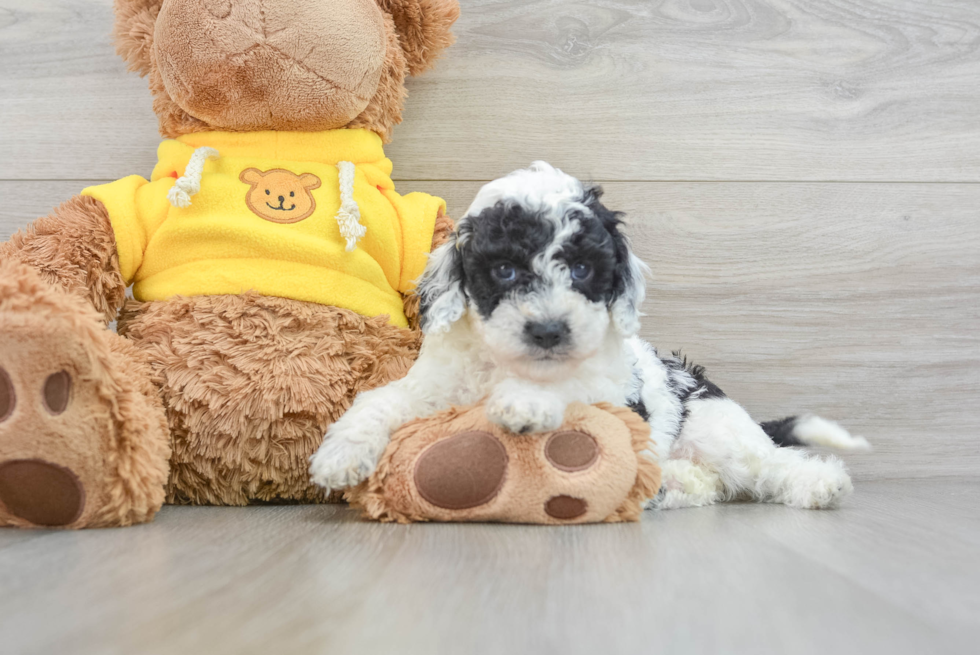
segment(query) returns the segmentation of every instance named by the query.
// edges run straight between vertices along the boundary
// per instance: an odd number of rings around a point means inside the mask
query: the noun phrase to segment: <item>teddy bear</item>
[[[133,70],[147,77],[163,140],[150,180],[135,176],[88,188],[0,245],[0,526],[120,527],[150,520],[163,503],[243,505],[258,502],[321,502],[329,499],[307,476],[308,458],[357,393],[404,375],[419,351],[418,302],[410,293],[432,247],[445,241],[452,227],[442,200],[422,193],[397,194],[383,147],[402,115],[406,76],[424,72],[453,40],[450,29],[460,10],[452,0],[115,0],[116,49]]]

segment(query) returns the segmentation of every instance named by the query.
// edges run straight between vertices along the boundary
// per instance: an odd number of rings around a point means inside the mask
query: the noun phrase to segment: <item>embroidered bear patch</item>
[[[321,180],[315,175],[308,173],[299,175],[283,169],[273,169],[263,172],[253,167],[242,171],[239,180],[251,186],[246,196],[246,204],[250,210],[261,218],[275,223],[286,224],[300,222],[314,213],[316,204],[311,191],[321,186]]]

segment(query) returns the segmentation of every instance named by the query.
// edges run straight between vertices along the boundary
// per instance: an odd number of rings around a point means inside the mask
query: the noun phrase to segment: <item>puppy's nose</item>
[[[565,321],[555,320],[550,321],[530,322],[525,323],[524,332],[526,341],[540,348],[549,349],[553,348],[561,344],[567,340],[570,334],[570,329]]]
[[[284,203],[285,198],[283,195],[279,195],[278,198],[280,202],[280,203]]]

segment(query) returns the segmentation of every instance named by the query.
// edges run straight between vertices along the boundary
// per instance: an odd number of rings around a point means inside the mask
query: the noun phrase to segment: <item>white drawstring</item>
[[[191,197],[200,191],[203,168],[206,160],[219,157],[219,151],[209,147],[200,147],[193,152],[185,169],[185,174],[177,179],[169,191],[167,197],[172,206],[179,208],[187,208],[191,203]]]
[[[360,212],[359,207],[353,197],[353,193],[355,170],[355,165],[349,161],[340,161],[337,165],[339,172],[339,180],[341,204],[336,216],[341,235],[346,240],[346,251],[351,253],[356,247],[357,241],[366,234],[366,227],[360,223]]]

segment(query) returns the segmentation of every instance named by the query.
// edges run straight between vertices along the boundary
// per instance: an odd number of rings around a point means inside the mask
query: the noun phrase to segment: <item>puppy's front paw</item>
[[[555,394],[526,392],[522,393],[510,393],[491,396],[487,404],[486,413],[489,420],[515,433],[524,434],[554,430],[562,424],[566,405]]]
[[[340,490],[356,485],[369,477],[376,467],[384,448],[383,444],[380,448],[373,440],[355,440],[341,432],[335,432],[331,430],[318,450],[311,458],[310,471],[312,482],[328,490]]]

